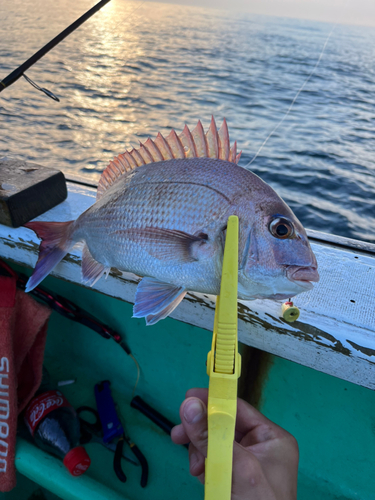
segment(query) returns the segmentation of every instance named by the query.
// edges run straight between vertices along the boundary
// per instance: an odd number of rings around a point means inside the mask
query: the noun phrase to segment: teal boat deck
[[[348,351],[349,342],[341,349],[335,337],[321,336],[324,331],[306,319],[313,317],[307,300],[298,326],[292,327],[278,320],[272,309],[256,310],[251,317],[240,303],[240,333],[243,367],[239,393],[258,407],[266,416],[291,432],[297,439],[300,447],[299,500],[373,500],[375,496],[375,464],[373,454],[375,447],[375,391],[374,367],[375,363],[373,316],[364,316],[351,331],[362,333],[361,341],[354,335],[345,337],[359,347],[368,339],[364,348]],[[22,439],[18,440],[16,459],[18,486],[12,492],[0,495],[1,500],[38,500],[36,492],[41,486],[47,499],[134,500],[180,500],[203,499],[203,486],[189,472],[187,450],[173,444],[167,435],[130,405],[137,372],[134,362],[114,341],[104,339],[89,329],[53,312],[50,319],[45,358],[45,363],[54,381],[76,378],[76,384],[61,387],[62,391],[74,406],[94,405],[94,384],[105,379],[110,380],[114,399],[119,404],[129,434],[149,461],[149,483],[143,490],[140,486],[140,468],[124,461],[123,466],[129,480],[123,484],[116,477],[112,466],[113,454],[98,444],[86,445],[93,463],[87,473],[79,478],[70,477],[60,461],[46,454]],[[123,336],[140,366],[140,378],[135,393],[172,421],[179,423],[179,407],[188,388],[209,386],[205,363],[211,344],[212,332],[210,298],[203,305],[193,296],[185,302],[184,321],[169,318],[152,327],[146,327],[144,320],[133,319],[130,296],[136,285],[128,278],[122,281],[114,274],[95,289],[89,289],[79,285],[79,263],[75,255],[69,255],[56,271],[57,277],[48,277],[42,285],[72,300],[118,331]],[[5,228],[2,234],[1,253],[18,270],[29,273],[36,257],[36,244],[25,240],[24,229],[16,230]],[[374,308],[373,289],[364,289],[363,302],[356,296],[357,304]],[[375,260],[370,254],[360,254],[362,270],[370,269]],[[350,328],[336,318],[337,335]],[[129,296],[119,291],[119,285],[130,288]],[[350,258],[350,252],[344,250],[340,257]],[[324,252],[335,252],[332,248],[322,246]],[[65,220],[72,215],[68,209]],[[266,329],[264,318],[269,318]],[[322,320],[328,326],[327,317]]]
[[[117,479],[112,468],[113,454],[98,444],[86,445],[93,463],[86,475],[76,478],[70,477],[59,460],[49,456],[23,440],[18,441],[16,465],[19,472],[64,499],[117,500],[133,499],[174,500],[203,499],[203,487],[197,480],[189,475],[187,450],[172,443],[169,436],[129,405],[136,378],[136,369],[133,361],[114,341],[104,339],[84,326],[77,324],[52,312],[46,349],[45,364],[55,381],[76,378],[77,383],[60,388],[74,406],[94,405],[93,385],[105,378],[111,381],[114,398],[119,405],[129,433],[148,459],[150,468],[149,483],[143,490],[140,486],[140,468],[124,461],[123,465],[129,479],[124,485]],[[255,377],[243,372],[249,383],[241,382],[242,392],[252,387],[260,397],[257,406],[266,416],[285,428],[297,438],[300,447],[299,500],[373,499],[375,490],[373,451],[375,447],[374,411],[375,403],[375,392],[299,365],[270,354],[263,354],[262,369]],[[179,423],[178,410],[186,390],[192,387],[207,387],[208,383],[205,366],[206,355],[210,348],[211,332],[169,318],[151,328],[145,326],[143,320],[131,319],[132,306],[119,300],[49,277],[44,284],[48,288],[74,300],[123,334],[141,368],[141,374],[136,393],[171,420]],[[19,486],[12,492],[0,495],[5,500],[26,500],[37,485],[26,482],[20,474],[18,480]],[[242,345],[242,350],[250,349]]]

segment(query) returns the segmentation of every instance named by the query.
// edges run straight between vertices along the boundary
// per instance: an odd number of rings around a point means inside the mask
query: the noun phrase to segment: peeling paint
[[[375,350],[362,346],[360,346],[352,341],[348,340],[346,341],[351,345],[357,350],[368,356],[375,356]]]
[[[322,280],[310,291],[297,296],[293,301],[301,312],[300,320],[291,324],[284,321],[280,316],[281,303],[255,300],[251,302],[238,301],[238,330],[240,342],[375,390],[375,311],[373,305],[375,282],[375,255],[359,250],[353,251],[344,247],[336,248],[328,243],[311,243],[318,260]],[[40,240],[29,230],[23,227],[15,229],[0,225],[0,253],[6,259],[30,268],[34,267],[39,248]],[[212,330],[215,306],[215,297],[205,294],[187,293],[185,298],[171,316],[181,321],[208,330]],[[93,291],[117,298],[129,303],[134,303],[135,291],[139,279],[134,275],[111,268],[108,280],[102,279],[93,286]],[[43,215],[39,220],[64,220],[64,214],[78,215],[92,203],[92,191],[83,187],[78,190],[70,190],[67,201]],[[81,250],[76,246],[51,273],[59,278],[82,286],[80,269],[81,263]],[[347,281],[348,269],[354,278]]]
[[[15,248],[18,246],[14,243],[13,243],[5,241],[4,244],[10,247],[11,248]]]
[[[284,328],[291,325],[280,318],[276,318],[270,314],[265,313],[272,321],[272,323],[265,320],[259,317],[259,313],[255,313],[239,301],[238,306],[238,314],[239,320],[255,325],[259,326],[266,331],[272,331],[282,335],[288,335],[306,341],[313,342],[320,346],[327,347],[346,356],[351,356],[351,351],[332,335],[314,326],[297,321],[293,323],[293,330]],[[190,293],[186,299],[191,302],[199,304],[210,309],[214,309],[214,306],[206,302],[201,298]],[[327,340],[329,344],[319,341],[319,337]],[[281,325],[276,327],[275,323]]]

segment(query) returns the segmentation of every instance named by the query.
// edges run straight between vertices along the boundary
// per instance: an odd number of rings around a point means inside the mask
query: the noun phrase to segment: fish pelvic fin
[[[222,159],[228,161],[238,164],[241,153],[237,154],[237,146],[235,142],[231,148],[228,129],[225,117],[219,130],[217,130],[216,123],[212,115],[210,126],[206,134],[201,123],[199,120],[192,133],[186,124],[179,136],[173,129],[165,139],[160,132],[155,139],[148,138],[144,144],[140,143],[139,148],[126,151],[113,159],[102,173],[98,186],[96,199],[99,200],[105,191],[117,181],[121,176],[126,175],[139,166],[166,160],[203,157]]]
[[[85,243],[83,247],[82,256],[82,282],[87,285],[92,286],[101,278],[104,273],[109,273],[110,268],[105,266],[97,261],[93,258],[86,243]]]
[[[159,281],[154,278],[146,277],[141,280],[136,291],[135,302],[133,310],[133,317],[138,318],[146,317],[146,325],[151,325],[156,324],[159,320],[164,319],[171,314],[183,299],[187,291],[182,287]]]
[[[74,221],[62,222],[45,222],[35,221],[25,224],[26,228],[33,230],[42,241],[40,245],[38,260],[36,266],[32,275],[29,279],[26,286],[25,291],[28,292],[34,289],[51,271],[63,258],[73,245],[75,243],[72,238],[72,234],[74,229]]]

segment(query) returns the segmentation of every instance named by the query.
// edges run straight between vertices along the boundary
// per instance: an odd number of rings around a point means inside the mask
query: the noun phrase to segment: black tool
[[[140,396],[135,396],[131,402],[131,407],[137,409],[169,435],[171,434],[171,430],[177,424],[174,424],[164,416],[145,402]],[[189,446],[188,444],[183,444],[187,449]]]
[[[125,440],[133,453],[139,461],[142,469],[141,482],[141,487],[146,487],[148,478],[148,464],[146,458],[140,450],[125,432],[123,425],[118,416],[113,398],[111,393],[109,381],[103,381],[95,385],[94,389],[98,412],[103,432],[103,441],[109,443],[118,437],[114,459],[114,469],[119,481],[126,482],[127,479],[121,465],[121,459],[123,455],[123,449]]]
[[[26,71],[54,47],[82,24],[111,0],[101,0],[101,1],[84,14],[38,51],[20,66],[11,73],[0,82],[0,92],[18,80],[24,73]],[[58,99],[48,94],[49,91],[45,92],[46,89],[42,89],[38,88],[55,100],[59,100]]]
[[[81,406],[76,411],[79,417],[81,433],[80,444],[83,445],[94,442],[100,444],[114,453],[115,453],[117,448],[115,443],[110,442],[108,443],[103,441],[103,431],[98,412],[95,409],[88,406]],[[139,461],[128,455],[122,454],[122,458],[139,467]],[[86,415],[85,418],[82,414]]]

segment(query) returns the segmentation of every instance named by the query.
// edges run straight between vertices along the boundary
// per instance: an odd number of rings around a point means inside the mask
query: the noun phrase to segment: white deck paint
[[[300,320],[290,325],[280,318],[281,302],[265,301],[239,302],[239,340],[244,343],[312,368],[375,390],[375,255],[333,247],[328,244],[311,244],[318,260],[321,280],[312,291],[297,296],[294,301],[301,311]],[[39,241],[33,232],[24,228],[14,229],[0,225],[0,254],[3,258],[32,267],[36,264]],[[177,319],[212,331],[214,313],[215,297],[189,293],[171,316]],[[75,219],[95,201],[95,189],[68,183],[69,194],[67,200],[42,216],[37,220],[62,221]],[[113,271],[107,280],[101,278],[94,288],[104,293],[133,303],[138,279],[132,274]],[[52,274],[72,282],[80,282],[81,246],[77,245],[63,261],[57,265]]]

